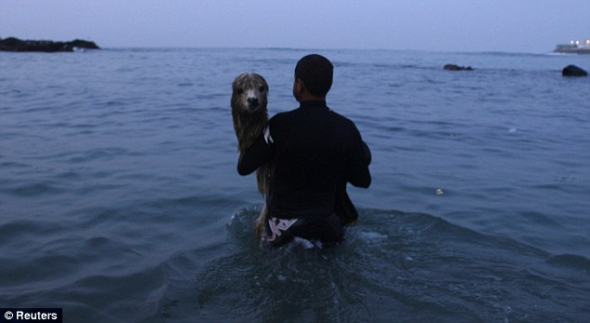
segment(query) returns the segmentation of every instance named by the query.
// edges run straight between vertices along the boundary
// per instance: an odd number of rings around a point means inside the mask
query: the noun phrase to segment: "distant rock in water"
[[[78,39],[67,42],[39,40],[23,40],[12,37],[0,39],[0,51],[25,52],[72,52],[78,49],[100,49],[94,42]]]
[[[563,69],[562,74],[564,76],[570,76],[574,77],[587,76],[588,74],[586,71],[579,67],[574,65],[569,65]]]
[[[465,70],[470,71],[474,69],[470,66],[464,67],[466,66],[461,66],[454,64],[447,64],[442,68],[445,70],[456,71],[460,71]]]

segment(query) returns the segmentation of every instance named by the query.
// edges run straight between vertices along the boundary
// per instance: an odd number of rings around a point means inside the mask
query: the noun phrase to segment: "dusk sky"
[[[552,51],[557,43],[567,43],[570,39],[590,39],[590,0],[367,0],[363,1],[331,0],[253,0],[247,1],[231,0],[0,0],[0,38],[12,36],[25,39],[70,40],[77,38],[92,40],[102,47],[269,47],[323,49],[337,48],[454,51],[493,51],[542,53]]]

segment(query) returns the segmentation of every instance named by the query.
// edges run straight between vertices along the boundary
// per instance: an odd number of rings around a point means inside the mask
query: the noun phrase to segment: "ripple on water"
[[[286,317],[315,321],[381,321],[404,314],[408,321],[425,320],[449,321],[464,320],[488,321],[575,317],[585,312],[573,304],[568,308],[569,314],[563,314],[563,307],[552,301],[556,298],[569,299],[575,303],[580,293],[590,296],[588,291],[570,283],[572,273],[557,273],[545,263],[559,264],[561,257],[553,258],[547,253],[512,240],[483,235],[426,214],[415,214],[393,211],[361,210],[361,219],[356,227],[348,228],[346,243],[338,247],[325,249],[311,248],[304,244],[294,244],[275,250],[262,250],[252,236],[253,222],[260,209],[243,209],[234,215],[227,227],[233,241],[230,252],[213,260],[196,273],[193,287],[184,295],[199,306],[187,311],[184,302],[178,299],[175,306],[167,309],[167,315],[178,318],[188,314],[203,320],[234,320],[238,317],[250,320],[280,320]]]

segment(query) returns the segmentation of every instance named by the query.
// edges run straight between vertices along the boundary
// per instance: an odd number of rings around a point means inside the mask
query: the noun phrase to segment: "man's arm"
[[[238,162],[237,169],[238,173],[243,176],[248,175],[255,171],[259,167],[268,161],[271,157],[273,151],[272,138],[270,135],[270,132],[268,126],[263,133],[255,142],[252,146],[247,149],[244,153],[240,155]]]
[[[348,181],[353,185],[358,187],[367,188],[371,185],[371,177],[369,169],[369,165],[372,160],[371,152],[367,144],[361,139],[358,143],[355,150],[350,166],[349,177]]]

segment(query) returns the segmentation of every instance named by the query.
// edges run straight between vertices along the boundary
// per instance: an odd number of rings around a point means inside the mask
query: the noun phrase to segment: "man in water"
[[[296,65],[293,92],[295,99],[300,103],[300,107],[292,111],[280,113],[271,118],[263,134],[240,158],[238,164],[238,173],[243,176],[252,173],[262,164],[272,161],[276,167],[270,181],[267,199],[268,216],[265,222],[264,239],[270,246],[279,246],[287,243],[297,237],[329,244],[342,242],[344,231],[343,227],[356,221],[358,214],[346,192],[347,183],[367,189],[371,183],[369,168],[371,156],[368,146],[364,143],[356,126],[352,121],[331,110],[326,103],[326,96],[331,87],[333,78],[333,64],[323,56],[314,54],[303,57]]]

